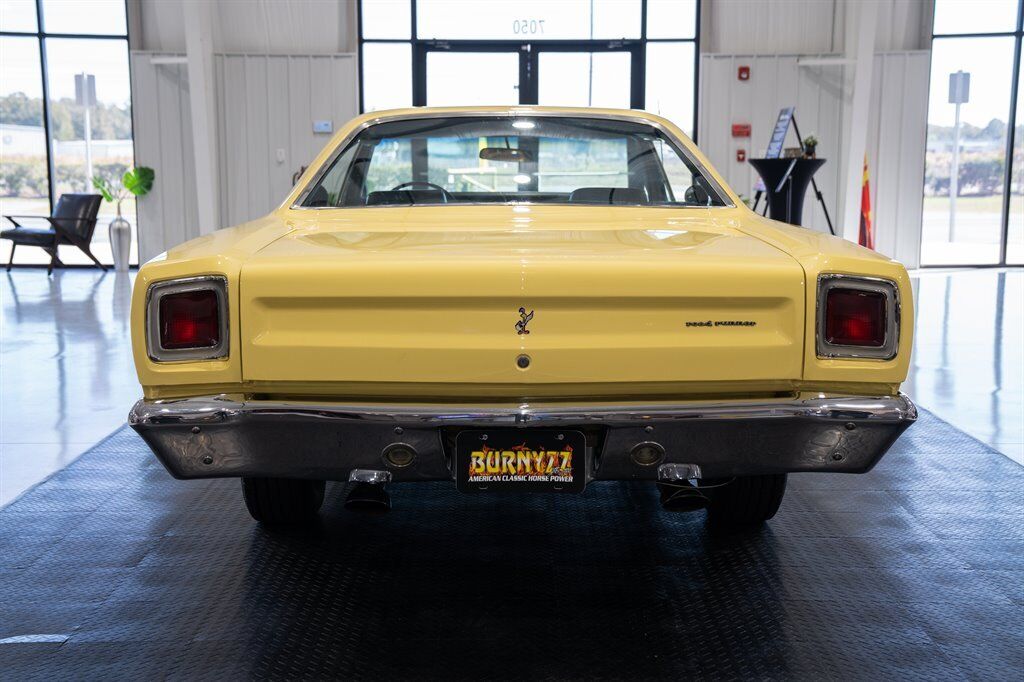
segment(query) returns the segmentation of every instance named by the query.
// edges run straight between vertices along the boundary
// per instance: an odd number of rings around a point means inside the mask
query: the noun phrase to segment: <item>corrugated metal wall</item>
[[[815,175],[837,230],[842,203],[840,176],[846,160],[842,158],[844,137],[844,66],[798,66],[798,56],[703,55],[701,62],[700,146],[737,192],[752,198],[757,174],[748,163],[736,161],[736,149],[745,148],[748,157],[762,155],[781,107],[796,106],[795,116],[803,136],[813,132],[820,141],[817,154],[829,162]],[[875,56],[868,152],[876,230],[876,245],[879,251],[914,267],[918,266],[925,143],[929,56],[927,52],[902,52]],[[804,224],[816,230],[828,230],[822,209],[811,193],[805,199]],[[732,123],[750,123],[752,138],[731,138]],[[745,83],[736,80],[739,65],[751,66],[751,79]],[[786,145],[796,146],[796,136],[791,132]]]
[[[137,202],[137,214],[140,264],[170,247],[199,236],[197,199],[195,185],[188,78],[186,64],[153,64],[151,58],[178,57],[182,55],[132,53],[131,58],[135,156],[136,165],[153,167],[156,172],[156,180],[152,191]]]
[[[281,202],[290,188],[292,175],[310,162],[332,136],[312,133],[313,120],[331,120],[336,129],[356,115],[358,106],[356,62],[352,56],[308,56],[218,55],[216,66],[218,98],[219,164],[222,180],[221,222],[223,226],[233,225],[264,215]]]
[[[703,53],[768,55],[789,54],[838,53],[846,50],[846,44],[859,29],[854,17],[861,4],[870,1],[877,5],[877,18],[875,50],[879,52],[925,49],[929,45],[933,0],[702,0],[702,24],[701,47]]]
[[[312,160],[331,136],[312,133],[313,120],[332,120],[335,130],[357,113],[356,65],[353,55],[316,56],[216,55],[221,226],[234,225],[266,214],[288,194],[293,174]],[[136,163],[153,167],[157,173],[156,190],[139,202],[140,260],[145,261],[168,248],[198,235],[187,67],[183,64],[152,64],[153,53],[132,53]]]
[[[758,56],[704,55],[701,61],[700,146],[735,190],[748,197],[754,197],[753,187],[758,175],[749,163],[736,161],[736,149],[744,148],[748,158],[763,156],[780,108],[796,106],[795,116],[803,136],[815,133],[819,140],[818,155],[829,162],[815,175],[834,223],[838,216],[842,139],[842,87],[843,67],[799,67],[797,56]],[[804,224],[815,229],[828,230],[823,211],[810,193],[805,200]],[[732,123],[751,124],[751,138],[731,138]],[[750,66],[750,81],[742,82],[737,79],[737,70],[740,65]],[[791,131],[786,146],[797,146],[795,134]]]
[[[189,2],[214,2],[211,12],[214,51],[223,53],[302,54],[333,54],[350,52],[356,50],[356,0],[129,0],[129,14],[139,17],[133,29],[133,49],[162,52],[176,52],[185,50],[185,28],[182,5]]]
[[[873,214],[876,227],[876,249],[910,267],[919,267],[920,254],[930,58],[928,52],[916,51],[876,55],[867,150],[871,180]]]
[[[701,48],[703,53],[735,54],[739,53],[756,55],[831,52],[842,50],[834,33],[837,10],[842,17],[842,7],[837,8],[836,0],[791,0],[768,2],[764,0],[704,0],[702,4],[702,25]]]

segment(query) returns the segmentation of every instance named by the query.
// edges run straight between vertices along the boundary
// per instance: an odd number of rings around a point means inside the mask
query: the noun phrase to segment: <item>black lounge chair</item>
[[[107,268],[91,253],[90,244],[96,226],[98,213],[103,197],[97,194],[64,194],[59,198],[51,216],[9,215],[3,216],[16,227],[0,231],[0,238],[12,240],[10,260],[6,271],[10,271],[13,261],[16,245],[38,246],[52,256],[47,273],[52,273],[54,266],[64,266],[58,256],[58,246],[63,244],[76,246],[103,270]],[[47,220],[51,227],[45,228],[25,227],[15,219],[24,220],[28,219]]]

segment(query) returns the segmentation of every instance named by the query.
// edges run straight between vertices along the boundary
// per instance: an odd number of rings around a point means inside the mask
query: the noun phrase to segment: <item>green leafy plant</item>
[[[152,188],[155,180],[155,173],[153,169],[148,167],[136,167],[126,171],[119,181],[109,181],[105,178],[98,175],[94,176],[92,180],[93,185],[102,195],[105,201],[116,204],[118,217],[121,216],[121,203],[131,195],[139,197],[146,195]]]
[[[816,158],[816,148],[818,144],[818,138],[812,133],[803,138],[803,152],[804,158],[809,158],[811,159]]]

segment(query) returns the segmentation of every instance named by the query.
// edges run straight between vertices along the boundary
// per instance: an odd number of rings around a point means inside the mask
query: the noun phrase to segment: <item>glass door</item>
[[[424,42],[419,46],[415,62],[414,104],[430,106],[457,106],[535,104],[553,106],[587,106],[624,109],[643,108],[643,94],[637,86],[643,80],[636,76],[636,69],[642,69],[641,48],[638,42],[605,43],[586,50],[573,43],[508,42],[496,47],[493,43]]]
[[[496,50],[453,47],[438,49],[428,47],[424,51],[423,59],[425,74],[425,102],[427,106],[508,105],[520,104],[521,58],[519,49]]]
[[[632,71],[635,57],[631,49],[617,50],[585,51],[552,48],[535,44],[537,92],[536,101],[539,105],[597,107],[628,109],[634,106]]]

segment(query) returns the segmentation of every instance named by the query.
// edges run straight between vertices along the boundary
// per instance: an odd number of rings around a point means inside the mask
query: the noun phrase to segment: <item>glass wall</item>
[[[695,136],[699,0],[491,0],[482,3],[459,0],[360,0],[360,31],[362,111],[397,107],[445,104],[529,104],[646,109],[675,121],[688,135]]]
[[[1017,94],[1014,129],[1015,133],[1011,167],[1011,179],[1009,189],[1009,201],[1006,262],[1012,264],[1024,264],[1024,104],[1022,91],[1024,91],[1024,55],[1018,55]]]
[[[48,215],[50,211],[45,129],[42,104],[43,98],[40,63],[41,58],[37,38],[2,35],[0,39],[0,214]],[[3,258],[8,258],[9,242],[0,241]],[[4,219],[4,229],[12,226]]]
[[[991,265],[1023,262],[1021,241],[1024,228],[1024,163],[1020,71],[1022,0],[988,0],[982,12],[975,0],[936,0],[933,33],[921,259],[922,265]]]
[[[92,177],[119,178],[134,162],[125,0],[3,0],[0,26],[0,214],[48,216],[56,200],[64,193],[94,193]],[[106,227],[115,214],[115,206],[103,203],[91,248],[102,263],[113,263]],[[24,247],[16,250],[14,263],[47,263],[50,257],[40,249]],[[76,247],[65,246],[60,249],[60,259],[67,264],[92,264]],[[134,201],[127,201],[122,210],[134,229],[131,262],[137,262]],[[95,85],[95,98],[75,84],[90,75]],[[10,241],[0,239],[0,259],[6,263],[10,253]],[[46,221],[26,219],[25,226],[47,227]]]

